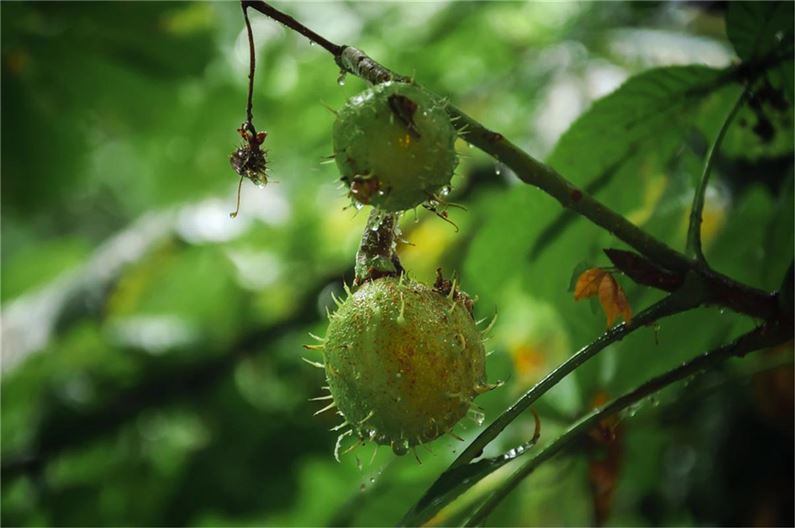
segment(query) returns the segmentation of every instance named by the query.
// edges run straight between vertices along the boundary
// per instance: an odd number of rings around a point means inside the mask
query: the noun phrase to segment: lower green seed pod
[[[419,86],[407,83],[389,82],[374,86],[354,97],[339,111],[333,132],[334,156],[343,181],[350,188],[350,196],[359,203],[372,205],[387,211],[398,211],[412,208],[434,197],[443,187],[448,185],[458,161],[454,146],[456,132],[443,106]]]
[[[381,445],[389,445],[397,455],[405,454],[410,447],[433,440],[449,431],[470,409],[474,396],[493,388],[485,383],[485,355],[482,339],[470,312],[471,299],[454,289],[448,296],[435,289],[403,278],[385,277],[364,284],[340,306],[332,316],[323,347],[328,385],[336,406],[350,432],[362,439],[370,439]]]

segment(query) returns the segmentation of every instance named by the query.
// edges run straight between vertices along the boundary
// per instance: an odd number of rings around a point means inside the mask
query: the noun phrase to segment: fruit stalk
[[[397,276],[403,272],[396,250],[399,233],[398,221],[400,213],[389,213],[373,208],[362,236],[361,243],[356,255],[354,284],[359,285],[367,281],[386,276]]]

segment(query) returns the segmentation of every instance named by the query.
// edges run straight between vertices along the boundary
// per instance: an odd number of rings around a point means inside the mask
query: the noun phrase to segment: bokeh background
[[[336,66],[323,50],[256,13],[251,13],[258,53],[254,109],[257,128],[267,130],[271,183],[262,190],[245,181],[240,216],[230,219],[237,179],[228,162],[244,112],[248,52],[240,8],[235,2],[15,3],[2,2],[2,510],[3,525],[393,525],[464,445],[449,436],[418,452],[422,461],[365,448],[334,462],[333,416],[312,417],[324,374],[300,361],[309,332],[324,335],[326,309],[352,278],[353,257],[368,213],[348,206],[333,164],[321,163],[331,152],[332,111],[366,86],[355,77],[338,84]],[[633,142],[632,153],[616,174],[599,179],[625,139],[623,128],[555,144],[575,119],[633,74],[654,67],[691,63],[723,68],[737,59],[725,34],[725,4],[665,3],[436,3],[298,2],[278,5],[331,40],[356,45],[393,69],[412,76],[582,185],[596,182],[596,196],[675,247],[683,247],[689,208],[706,147],[740,88],[731,85],[681,108],[666,107]],[[792,348],[789,344],[701,375],[622,415],[616,441],[606,448],[585,442],[567,456],[547,464],[514,492],[489,520],[496,525],[612,524],[793,524]],[[449,210],[460,231],[422,210],[405,214],[401,261],[417,280],[432,281],[436,267],[459,274],[467,292],[478,297],[477,317],[499,315],[490,341],[489,378],[506,384],[479,399],[489,421],[539,378],[605,329],[604,317],[593,304],[574,302],[569,282],[576,269],[608,264],[600,249],[622,244],[581,218],[562,219],[558,204],[473,148],[458,144],[461,160],[450,199],[468,208]],[[715,268],[758,287],[777,289],[793,256],[792,104],[744,111],[730,134],[708,191],[704,225],[707,256]],[[550,392],[539,404],[545,442],[592,405],[749,329],[754,321],[711,307],[671,318],[613,345]],[[449,524],[516,466],[508,465],[438,515],[434,524]],[[532,417],[518,419],[486,452],[495,455],[532,435]],[[660,297],[623,279],[630,303],[637,312]],[[467,422],[455,430],[468,441],[482,428]]]

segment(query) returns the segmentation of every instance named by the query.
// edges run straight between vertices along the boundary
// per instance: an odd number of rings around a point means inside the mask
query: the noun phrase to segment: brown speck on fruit
[[[358,202],[367,205],[372,199],[381,189],[381,184],[378,178],[366,176],[355,176],[350,183],[350,195]]]
[[[444,279],[441,268],[437,268],[436,273],[436,277],[433,289],[442,295],[451,298],[455,303],[459,303],[467,310],[470,315],[473,313],[474,301],[469,295],[460,290],[455,281],[452,281]]]
[[[397,94],[393,94],[388,97],[388,105],[393,113],[406,127],[411,135],[417,138],[421,137],[414,122],[414,116],[418,108],[417,104],[409,98],[405,96]]]

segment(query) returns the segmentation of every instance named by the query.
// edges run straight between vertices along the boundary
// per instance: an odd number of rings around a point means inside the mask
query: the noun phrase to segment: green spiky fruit
[[[333,132],[334,156],[343,181],[349,188],[351,197],[359,203],[372,205],[387,211],[398,211],[412,208],[432,198],[444,187],[448,185],[458,161],[454,146],[456,133],[442,104],[414,84],[390,82],[374,86],[350,99],[338,113]]]
[[[470,297],[453,289],[451,294],[444,295],[435,289],[404,278],[385,277],[364,284],[342,304],[332,316],[323,348],[328,385],[338,410],[352,434],[364,440],[370,439],[381,445],[389,445],[396,454],[405,454],[410,447],[433,440],[449,431],[470,410],[474,396],[493,388],[485,383],[485,355],[481,335],[472,317]]]

